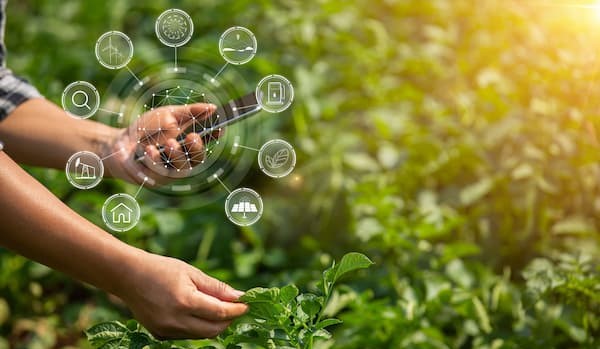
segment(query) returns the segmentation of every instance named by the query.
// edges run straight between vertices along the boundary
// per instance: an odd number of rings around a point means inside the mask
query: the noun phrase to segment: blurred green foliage
[[[289,179],[276,181],[251,173],[244,183],[260,190],[267,204],[265,215],[258,225],[240,230],[227,222],[220,201],[197,209],[176,209],[189,198],[142,203],[144,216],[137,229],[118,237],[148,250],[181,258],[240,288],[279,286],[292,282],[314,291],[314,273],[350,249],[369,254],[377,265],[332,295],[326,314],[345,320],[329,340],[316,344],[320,348],[586,348],[600,347],[599,257],[600,165],[598,75],[600,44],[600,12],[570,4],[591,1],[417,0],[214,1],[88,1],[9,0],[6,42],[9,48],[8,67],[29,78],[48,98],[57,102],[65,85],[74,80],[90,80],[103,92],[114,76],[95,62],[92,49],[98,36],[109,29],[123,30],[133,39],[137,52],[131,67],[141,68],[158,55],[171,58],[155,37],[153,21],[165,8],[182,7],[194,18],[196,35],[189,45],[215,51],[220,32],[238,24],[253,29],[259,41],[259,55],[240,71],[250,82],[273,71],[287,75],[296,86],[297,100],[272,133],[279,133],[296,145],[299,166]],[[86,347],[82,330],[99,321],[130,318],[124,306],[114,299],[37,264],[3,251],[0,255],[0,348],[41,348]],[[106,181],[97,190],[82,192],[70,188],[62,172],[30,168],[30,172],[78,212],[99,224],[99,210],[107,194],[133,188],[116,181]],[[223,63],[215,53],[202,62],[217,68]]]

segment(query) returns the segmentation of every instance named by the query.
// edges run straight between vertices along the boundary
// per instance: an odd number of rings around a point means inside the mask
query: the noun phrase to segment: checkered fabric
[[[0,121],[7,117],[17,106],[31,98],[41,97],[41,96],[37,89],[31,85],[25,80],[13,74],[5,65],[6,48],[4,42],[4,32],[6,15],[5,8],[7,0],[0,0]]]

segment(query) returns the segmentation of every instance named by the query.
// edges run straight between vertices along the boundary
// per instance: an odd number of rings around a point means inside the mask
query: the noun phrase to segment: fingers
[[[145,156],[150,159],[153,163],[154,164],[156,164],[161,161],[160,151],[158,149],[155,145],[147,145],[144,150],[145,150]]]
[[[181,146],[175,139],[172,138],[167,140],[164,146],[164,152],[165,154],[164,161],[167,166],[171,166],[178,170],[184,169],[188,169],[192,167],[189,156],[188,150]]]
[[[141,143],[157,145],[164,144],[167,139],[176,137],[192,124],[208,117],[216,111],[216,106],[212,104],[200,103],[195,104],[174,106],[167,106],[156,109],[145,114],[139,118],[136,125],[138,137]]]
[[[204,143],[202,139],[198,134],[194,133],[189,133],[185,138],[184,142],[184,146],[186,149],[191,162],[192,166],[202,161],[205,157],[205,148]]]
[[[241,291],[236,290],[227,284],[217,279],[211,277],[196,269],[194,271],[191,275],[192,279],[198,290],[206,294],[214,297],[220,300],[225,301],[231,302],[236,301],[245,293]]]
[[[194,103],[194,104],[175,106],[169,107],[173,109],[172,110],[174,116],[178,121],[182,125],[201,120],[211,115],[215,112],[217,108],[214,104],[202,103]]]
[[[205,156],[205,149],[204,144],[201,138],[198,134],[193,133],[186,136],[181,145],[176,139],[172,138],[166,140],[163,149],[163,156],[155,145],[147,145],[145,148],[145,155],[149,157],[154,164],[160,163],[164,163],[167,167],[171,167],[179,170],[190,169],[197,164],[202,162]]]
[[[194,304],[193,315],[203,319],[214,321],[225,321],[232,320],[242,315],[247,312],[248,308],[247,304],[223,301],[202,292],[195,292],[193,299]]]
[[[137,137],[140,142],[146,144],[162,144],[166,139],[175,137],[183,130],[180,125],[179,121],[169,107],[164,107],[146,113],[138,119],[136,124],[137,130]]]

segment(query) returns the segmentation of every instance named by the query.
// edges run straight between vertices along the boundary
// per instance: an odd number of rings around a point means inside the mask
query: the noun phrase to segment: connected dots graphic
[[[289,108],[294,99],[294,87],[288,79],[278,74],[267,75],[244,93],[237,90],[245,84],[243,78],[234,71],[223,74],[229,65],[240,66],[251,61],[257,53],[257,39],[249,28],[234,26],[226,29],[215,46],[225,64],[219,69],[213,69],[198,62],[181,60],[177,52],[194,37],[194,24],[191,16],[181,9],[168,9],[160,14],[155,22],[155,34],[160,43],[173,49],[174,60],[134,71],[129,67],[134,58],[134,44],[124,32],[113,30],[107,31],[98,38],[95,45],[95,58],[101,66],[116,72],[115,78],[121,89],[118,93],[122,102],[119,109],[108,97],[104,109],[98,90],[91,82],[75,81],[64,89],[61,100],[63,108],[72,118],[85,119],[95,116],[125,130],[122,139],[109,150],[98,154],[85,150],[77,152],[68,159],[65,167],[67,180],[77,189],[86,190],[96,187],[104,177],[106,161],[117,159],[119,173],[127,173],[132,181],[139,184],[135,193],[115,193],[107,198],[102,208],[101,216],[106,227],[115,232],[123,232],[134,228],[143,214],[137,197],[145,189],[155,194],[178,196],[202,193],[214,200],[224,200],[224,211],[231,223],[241,226],[247,226],[257,223],[263,215],[263,201],[259,193],[253,189],[244,187],[234,188],[255,162],[266,176],[276,179],[289,175],[296,167],[296,154],[292,145],[283,139],[263,140],[256,119],[245,121],[260,112],[279,113]],[[258,156],[244,156],[253,152]]]
[[[160,152],[162,162],[153,161],[146,165],[164,175],[168,175],[163,168],[169,170],[170,175],[177,177],[185,176],[198,165],[203,164],[212,156],[213,150],[219,143],[219,136],[222,128],[217,125],[218,118],[212,118],[202,114],[202,110],[183,109],[177,112],[184,114],[175,119],[176,123],[168,124],[157,124],[151,119],[142,117],[152,112],[158,116],[162,113],[171,113],[170,106],[179,105],[188,105],[196,103],[216,103],[216,99],[206,92],[195,91],[194,89],[186,88],[179,86],[171,89],[158,90],[152,93],[143,109],[144,113],[137,115],[138,121],[137,143],[155,145]],[[173,147],[163,144],[163,140],[171,135],[181,135],[186,129],[190,129],[188,135],[180,138],[178,142],[182,147],[183,152],[175,151]],[[200,139],[191,136],[205,131],[210,131]],[[147,155],[143,148],[139,150],[143,152]],[[140,156],[137,160],[143,160]]]

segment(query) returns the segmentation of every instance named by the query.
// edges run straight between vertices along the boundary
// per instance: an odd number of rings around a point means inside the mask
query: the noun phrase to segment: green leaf
[[[279,298],[280,290],[279,288],[264,288],[258,287],[249,290],[242,296],[238,299],[242,302],[252,304],[250,303],[269,302],[267,303],[277,302]]]
[[[127,329],[131,331],[135,331],[139,329],[139,324],[136,320],[130,319],[132,320],[128,320],[126,324]]]
[[[481,301],[478,297],[473,297],[472,300],[475,310],[477,317],[479,320],[479,326],[484,332],[489,334],[492,330],[492,329],[488,313],[485,307]]]
[[[373,159],[370,155],[364,152],[354,152],[350,154],[346,154],[343,158],[345,164],[352,169],[359,171],[368,172],[374,172],[379,170],[379,165],[377,161]]]
[[[339,324],[343,323],[343,321],[335,318],[329,318],[331,319],[326,319],[319,322],[315,327],[317,329],[323,329],[330,326]]]
[[[328,296],[331,285],[333,284],[337,267],[335,261],[333,261],[332,266],[324,271],[322,280],[318,282],[317,287],[321,290],[324,295]]]
[[[328,331],[324,329],[320,329],[316,331],[315,331],[313,335],[314,338],[329,339],[332,337],[331,333]]]
[[[128,349],[142,349],[147,346],[150,345],[156,344],[160,344],[161,343],[151,338],[148,334],[141,332],[131,332],[127,334],[127,336],[129,340],[129,345]]]
[[[120,341],[129,331],[125,325],[117,321],[110,322],[106,322],[98,324],[90,328],[85,332],[88,340],[94,347],[99,348],[104,346],[116,340]]]
[[[323,298],[317,296],[313,294],[307,293],[309,294],[302,294],[297,297],[297,299],[299,306],[297,309],[297,314],[300,320],[306,322],[310,321],[318,314],[321,309],[323,305]]]
[[[355,270],[367,268],[374,264],[368,257],[363,254],[355,252],[351,252],[343,256],[340,262],[337,266],[333,280],[333,283],[337,282],[338,279],[344,275]]]
[[[280,298],[282,303],[286,304],[290,302],[296,298],[297,295],[298,297],[299,292],[298,288],[294,285],[293,284],[282,287],[280,291]]]
[[[254,288],[247,291],[239,300],[246,303],[250,306],[249,315],[250,315],[258,319],[266,320],[273,323],[277,322],[278,317],[283,316],[285,308],[280,303],[280,288]]]
[[[561,220],[552,226],[552,232],[559,235],[562,234],[584,234],[594,232],[595,228],[591,220],[585,217],[581,216],[572,216]]]
[[[482,198],[492,190],[494,183],[493,178],[486,177],[475,183],[463,189],[460,193],[460,202],[466,206],[470,205],[474,203]]]

